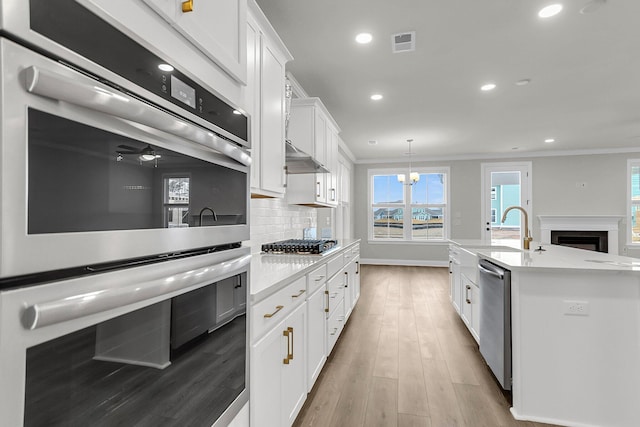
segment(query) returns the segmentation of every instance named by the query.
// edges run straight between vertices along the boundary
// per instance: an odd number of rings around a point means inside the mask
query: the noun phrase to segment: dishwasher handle
[[[478,264],[478,269],[479,269],[481,273],[485,273],[498,278],[502,280],[504,277],[504,270],[500,269],[496,269],[490,268],[494,265],[489,265],[481,263]]]

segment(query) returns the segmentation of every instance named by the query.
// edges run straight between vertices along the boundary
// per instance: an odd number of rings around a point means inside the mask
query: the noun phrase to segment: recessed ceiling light
[[[369,33],[359,33],[355,38],[356,42],[362,44],[366,44],[371,42],[372,40],[372,35]]]
[[[587,3],[586,3],[584,7],[580,9],[580,13],[583,14],[587,14],[596,12],[601,6],[605,4],[607,0],[592,0]]]
[[[551,143],[555,142],[555,139],[553,138],[548,138],[543,141],[546,143]]]
[[[376,100],[380,100],[384,97],[380,94],[374,94],[369,97],[373,100],[378,101]]]
[[[561,12],[563,8],[562,4],[552,4],[543,8],[538,12],[538,16],[541,18],[548,18],[556,15]]]
[[[378,143],[378,141],[376,140],[369,140],[368,143],[370,145],[377,145]]]
[[[174,67],[168,64],[162,63],[163,64],[159,64],[158,67],[159,69],[166,72],[170,72],[174,70]]]
[[[528,79],[523,79],[516,81],[515,85],[516,84],[518,86],[524,86],[529,84],[530,82],[531,84],[531,79],[530,79],[526,78]]]
[[[496,88],[497,87],[496,84],[492,83],[487,83],[487,84],[482,85],[480,89],[483,91],[490,91]]]

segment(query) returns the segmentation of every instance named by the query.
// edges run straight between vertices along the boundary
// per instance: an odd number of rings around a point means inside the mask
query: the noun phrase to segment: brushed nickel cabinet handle
[[[277,314],[278,312],[284,308],[285,307],[281,305],[277,305],[279,306],[276,306],[276,310],[274,312],[266,314],[264,314],[264,318],[270,318]]]
[[[360,264],[359,266],[359,261],[356,261],[356,274],[359,274],[359,270]]]

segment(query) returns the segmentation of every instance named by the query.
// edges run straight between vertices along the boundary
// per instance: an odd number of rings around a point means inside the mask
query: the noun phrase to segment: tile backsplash
[[[250,224],[251,238],[249,242],[252,248],[252,253],[260,252],[262,244],[275,241],[295,238],[299,239],[303,238],[303,228],[317,227],[317,214],[316,209],[307,207],[287,204],[286,199],[268,198],[259,198],[255,199],[251,199],[250,212]]]

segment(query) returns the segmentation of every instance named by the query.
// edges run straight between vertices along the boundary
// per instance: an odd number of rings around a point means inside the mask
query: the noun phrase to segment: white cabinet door
[[[327,165],[326,151],[326,147],[328,135],[327,122],[327,118],[323,111],[318,108],[315,109],[314,130],[315,135],[313,156],[318,162],[325,166]]]
[[[282,370],[283,362],[288,355],[287,344],[287,337],[282,334],[286,331],[283,321],[281,322],[260,340],[252,346],[250,361],[251,365],[250,410],[251,425],[260,426],[279,426],[284,425],[281,420],[281,414],[282,398],[281,394],[282,384]]]
[[[247,5],[246,0],[194,0],[190,1],[176,0],[143,0],[173,26],[174,28],[237,81],[245,84],[247,80],[246,55],[246,13]]]
[[[303,405],[307,395],[306,382],[306,303],[302,303],[259,341],[252,345],[251,354],[251,386],[250,390],[251,414],[251,424],[258,426],[291,426]]]
[[[253,2],[248,14],[247,31],[247,62],[248,72],[245,92],[248,111],[251,116],[251,143],[252,147],[251,192],[254,197],[282,197],[285,192],[285,149],[284,132],[285,110],[285,65],[292,57],[283,45],[274,41],[277,36],[267,36],[275,33],[259,10],[254,10]]]
[[[456,312],[460,313],[461,305],[462,290],[461,275],[461,267],[459,257],[459,253],[450,248],[450,294],[452,303]]]
[[[461,274],[461,300],[460,315],[463,321],[469,329],[471,329],[472,309],[472,294],[471,296],[472,288],[472,282],[463,274]]]
[[[260,139],[261,149],[261,189],[281,194],[285,193],[284,182],[285,146],[284,137],[284,123],[285,113],[284,109],[285,93],[285,62],[279,54],[268,43],[263,43],[262,56],[262,92],[261,113],[262,134]]]
[[[308,320],[307,333],[307,390],[310,392],[326,361],[326,332],[327,326],[326,307],[327,309],[326,300],[325,286],[321,286],[308,298],[307,303]]]
[[[216,324],[224,321],[235,314],[235,287],[237,284],[239,279],[236,277],[233,277],[217,282],[216,287]]]
[[[480,334],[480,293],[479,286],[472,282],[471,295],[472,306],[471,311],[472,311],[471,318],[471,332],[477,342],[479,342]]]
[[[343,273],[344,279],[344,305],[345,319],[348,319],[351,313],[353,306],[353,295],[351,291],[353,278],[352,280],[354,268],[351,268],[356,264],[350,263],[345,268]]]
[[[284,320],[284,330],[288,331],[287,341],[287,345],[290,346],[289,356],[289,362],[282,365],[282,387],[281,391],[282,395],[282,425],[291,426],[295,420],[306,399],[307,394],[306,379],[306,332],[307,314],[306,303],[303,303]]]

